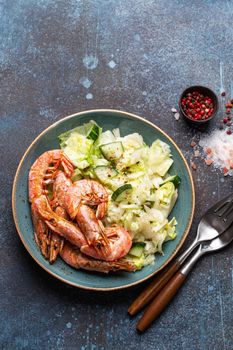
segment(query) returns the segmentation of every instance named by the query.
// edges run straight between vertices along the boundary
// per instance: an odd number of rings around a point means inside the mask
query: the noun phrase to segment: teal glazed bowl
[[[189,231],[193,217],[195,200],[193,180],[188,166],[181,152],[173,140],[160,129],[150,122],[136,115],[121,111],[104,109],[102,110],[93,110],[81,112],[62,119],[49,127],[45,130],[34,140],[25,153],[20,162],[14,180],[12,198],[13,216],[18,233],[25,247],[29,253],[38,264],[49,273],[60,280],[74,286],[90,290],[95,290],[108,291],[126,288],[141,283],[149,278],[165,267],[168,263],[175,255],[181,247]],[[156,254],[155,263],[135,272],[119,272],[107,274],[103,274],[81,270],[75,270],[69,266],[59,258],[52,266],[41,254],[34,240],[33,227],[30,212],[30,206],[28,200],[28,176],[29,170],[35,159],[48,150],[59,148],[58,135],[66,131],[89,121],[94,120],[105,130],[119,128],[122,135],[126,135],[130,133],[137,132],[141,134],[147,144],[151,144],[154,140],[158,138],[170,145],[174,161],[171,170],[171,174],[178,174],[182,180],[179,190],[179,197],[171,215],[176,216],[178,222],[177,229],[177,236],[175,240],[164,243],[164,255]]]

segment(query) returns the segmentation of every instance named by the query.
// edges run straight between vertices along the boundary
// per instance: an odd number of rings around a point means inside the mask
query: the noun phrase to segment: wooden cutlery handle
[[[160,293],[159,293],[148,307],[142,317],[139,321],[137,325],[137,329],[141,332],[145,331],[150,325],[160,314],[165,308],[175,295],[184,282],[186,278],[186,276],[179,272],[177,272],[174,277],[172,277],[170,281],[168,283]]]
[[[135,300],[130,306],[128,309],[128,313],[132,316],[136,314],[138,312],[152,300],[160,291],[167,283],[170,279],[179,269],[181,265],[180,264],[176,259],[171,265],[169,265],[165,272],[161,272],[161,274],[154,280],[145,289]]]

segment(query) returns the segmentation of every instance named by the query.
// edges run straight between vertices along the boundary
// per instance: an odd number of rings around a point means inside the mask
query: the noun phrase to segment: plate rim
[[[93,109],[89,110],[86,110],[66,116],[60,119],[46,128],[33,140],[24,153],[18,165],[14,178],[12,192],[12,209],[13,217],[16,229],[19,236],[24,246],[30,255],[38,264],[42,268],[51,275],[61,281],[69,285],[71,285],[77,288],[94,291],[114,291],[129,288],[144,282],[149,279],[156,274],[166,267],[169,263],[175,256],[182,247],[189,232],[193,220],[195,205],[195,195],[194,182],[192,176],[191,171],[185,158],[182,152],[172,137],[171,137],[159,127],[150,121],[133,113],[128,112],[120,110],[112,109]],[[169,258],[164,262],[164,264],[144,278],[138,281],[127,284],[123,286],[111,287],[104,288],[98,287],[84,286],[66,279],[57,275],[57,274],[51,271],[32,254],[26,240],[24,239],[23,235],[20,231],[17,218],[15,205],[16,195],[16,186],[19,173],[23,162],[26,157],[34,145],[48,130],[52,129],[62,122],[66,120],[71,119],[76,116],[79,116],[92,113],[107,113],[117,113],[121,117],[129,116],[133,119],[139,120],[147,124],[158,131],[166,137],[173,145],[176,149],[182,159],[188,173],[191,185],[191,199],[192,203],[191,212],[182,237],[181,240],[176,248]]]

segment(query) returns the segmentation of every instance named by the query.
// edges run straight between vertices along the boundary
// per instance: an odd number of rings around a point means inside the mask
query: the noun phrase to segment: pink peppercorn
[[[210,118],[214,111],[213,104],[213,102],[211,98],[207,96],[204,96],[197,91],[193,91],[195,92],[189,93],[184,97],[183,97],[181,101],[181,105],[186,114],[190,119],[195,120],[205,120]]]

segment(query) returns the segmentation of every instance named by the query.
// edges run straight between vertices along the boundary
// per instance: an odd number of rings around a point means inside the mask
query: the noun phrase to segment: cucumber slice
[[[122,156],[123,152],[124,151],[122,142],[118,141],[120,142],[115,142],[104,144],[105,145],[100,145],[100,149],[103,155],[107,160],[111,161],[119,159]]]
[[[137,242],[135,243],[134,243],[132,248],[130,250],[128,254],[132,256],[140,258],[143,253],[145,245],[147,245],[143,242]]]
[[[93,169],[93,170],[95,174],[101,182],[105,183],[106,182],[111,178],[112,178],[118,175],[118,173],[116,169],[112,167],[108,166],[98,166]]]
[[[118,188],[118,189],[113,192],[112,197],[111,197],[113,201],[120,201],[126,199],[128,194],[129,194],[129,191],[132,190],[132,185],[130,184],[126,184],[122,186]]]
[[[176,188],[178,187],[181,182],[181,178],[177,175],[172,175],[174,176],[170,176],[165,179],[161,184],[160,182],[160,186],[163,185],[168,182],[172,182]]]
[[[100,133],[100,129],[98,125],[94,124],[90,127],[90,128],[87,133],[87,138],[92,140],[95,141],[98,139]]]
[[[126,256],[126,259],[130,261],[136,266],[137,270],[141,270],[139,269],[143,268],[145,261],[145,256],[143,252],[140,257],[133,256],[129,255]]]
[[[163,177],[167,172],[171,166],[173,162],[174,161],[170,158],[163,160],[160,164],[155,167],[156,173],[161,176]]]

